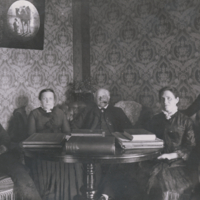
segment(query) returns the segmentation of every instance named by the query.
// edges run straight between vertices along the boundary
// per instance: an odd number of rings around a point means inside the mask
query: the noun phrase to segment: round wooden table
[[[114,164],[131,163],[154,159],[160,155],[162,149],[143,149],[125,150],[118,148],[117,147],[114,155],[91,155],[93,154],[82,155],[72,154],[70,155],[65,153],[65,148],[56,150],[50,149],[38,149],[24,148],[25,155],[29,157],[37,158],[50,161],[61,161],[65,163],[86,163],[87,167],[87,187],[86,185],[87,190],[86,195],[88,200],[93,200],[94,198],[95,191],[94,184],[94,178],[95,174],[94,165],[95,163],[104,164]]]

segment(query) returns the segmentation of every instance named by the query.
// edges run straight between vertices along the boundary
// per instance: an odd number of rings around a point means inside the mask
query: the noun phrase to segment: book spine
[[[108,155],[113,155],[115,151],[114,146],[110,147],[112,146],[102,148],[98,148],[97,146],[86,145],[89,147],[85,147],[77,144],[70,143],[67,143],[66,146],[66,153],[69,154],[87,154]]]
[[[125,149],[129,149],[142,148],[163,148],[164,146],[164,144],[155,144],[151,145],[145,144],[135,144],[131,143],[133,144],[128,144],[119,142],[120,146]]]
[[[91,137],[104,137],[104,135],[102,134],[94,134],[80,133],[71,133],[71,136],[78,136],[89,137],[93,136]]]
[[[87,138],[75,137],[77,138],[71,138],[72,140],[67,141],[65,145],[67,154],[89,154],[108,155],[113,155],[115,152],[115,147],[114,138],[111,140],[110,141],[108,137],[107,139],[109,140],[101,140],[104,139],[104,138],[98,139],[96,137],[90,140],[87,140]]]
[[[149,136],[151,135],[147,136],[139,135],[133,135],[133,137],[132,141],[143,141],[152,140],[152,141],[156,139],[156,136],[154,135]]]
[[[122,141],[124,142],[120,141],[119,142],[125,145],[131,145],[129,146],[133,145],[137,146],[138,145],[152,145],[150,146],[155,145],[164,145],[164,143],[162,142],[128,142],[124,141],[126,142]]]
[[[137,146],[139,147],[122,147],[125,149],[160,149],[164,147],[162,146],[139,146],[141,147]]]
[[[119,145],[124,149],[153,149],[151,148],[159,149],[165,147],[163,145],[159,145],[153,146],[154,145],[150,146],[126,146],[122,144]]]

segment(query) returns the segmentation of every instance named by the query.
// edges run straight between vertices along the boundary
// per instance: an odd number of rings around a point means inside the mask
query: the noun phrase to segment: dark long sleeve
[[[178,148],[177,147],[175,153],[176,151],[179,155],[181,157],[185,160],[187,160],[188,159],[190,154],[192,150],[196,144],[194,132],[193,128],[193,124],[191,120],[189,119],[187,120],[185,120],[185,132],[182,139],[182,143]]]
[[[69,133],[71,132],[69,123],[67,119],[67,117],[64,113],[62,127],[61,128],[63,133],[71,134]]]
[[[34,115],[34,114],[32,111],[29,115],[28,120],[28,134],[30,135],[36,132],[36,121]]]
[[[8,149],[10,142],[10,138],[3,127],[2,126],[0,123],[0,145],[3,145],[7,147]]]

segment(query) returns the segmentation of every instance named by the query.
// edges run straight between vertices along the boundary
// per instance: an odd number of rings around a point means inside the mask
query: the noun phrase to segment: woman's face
[[[179,101],[179,97],[176,98],[172,92],[167,90],[165,91],[164,92],[161,97],[161,105],[163,110],[167,111],[171,111],[172,109],[173,108],[174,108]]]
[[[41,104],[42,108],[48,111],[52,109],[53,109],[55,103],[54,94],[52,92],[48,91],[46,92],[44,92],[41,97]]]

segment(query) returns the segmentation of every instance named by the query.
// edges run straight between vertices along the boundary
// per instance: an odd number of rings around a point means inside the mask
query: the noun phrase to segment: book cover
[[[149,149],[147,148],[162,148],[164,147],[164,143],[163,140],[162,140],[158,138],[157,138],[153,141],[135,141],[123,142],[118,140],[119,145],[124,149],[138,149],[142,148],[141,149],[145,148]]]
[[[156,139],[156,135],[144,129],[125,129],[123,135],[129,139],[131,134],[132,138],[131,140],[133,141],[136,140],[154,140]]]
[[[84,137],[79,136],[75,137],[72,137],[67,141],[65,145],[66,147],[66,153],[71,154],[84,154],[89,155],[93,154],[104,155],[109,155],[109,154],[113,155],[115,152],[115,138],[113,137]]]
[[[164,147],[162,146],[144,146],[146,145],[142,146],[131,146],[119,145],[124,149],[161,149]]]
[[[156,139],[156,135],[147,131],[143,129],[129,129],[128,131],[128,129],[123,132],[116,132],[112,133],[118,140],[123,142],[136,141],[154,141]],[[140,134],[135,134],[137,133],[138,133]],[[133,132],[134,134],[132,134]]]
[[[129,141],[118,141],[126,145],[132,144],[137,145],[163,145],[164,143],[162,139],[157,138],[154,140],[143,140]]]
[[[22,143],[23,147],[25,145],[40,145],[38,144],[43,145],[60,145],[65,139],[66,134],[60,133],[35,133],[33,134],[25,140]]]

